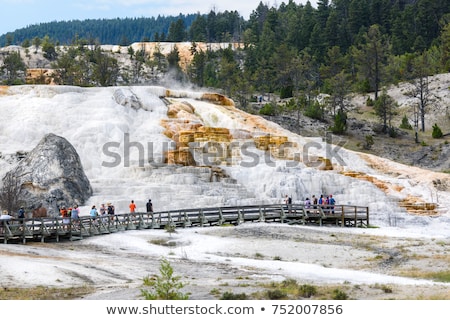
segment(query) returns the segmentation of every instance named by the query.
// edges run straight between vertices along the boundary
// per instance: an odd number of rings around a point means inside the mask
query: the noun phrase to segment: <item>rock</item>
[[[31,152],[23,159],[18,164],[16,168],[8,172],[7,176],[13,174],[23,188],[19,197],[25,201],[25,207],[31,210],[41,207],[47,208],[48,216],[57,216],[59,213],[59,205],[71,206],[74,204],[82,205],[93,193],[92,188],[88,179],[84,172],[79,156],[74,148],[65,138],[52,134],[47,134]]]
[[[143,107],[139,99],[131,90],[123,88],[119,89],[115,90],[113,96],[116,102],[121,105],[125,107],[129,107],[134,109],[137,110]]]

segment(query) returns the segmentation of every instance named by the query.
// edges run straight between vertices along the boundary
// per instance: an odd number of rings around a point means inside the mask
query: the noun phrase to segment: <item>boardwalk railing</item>
[[[143,212],[100,216],[95,218],[84,216],[77,219],[54,217],[26,219],[0,220],[0,240],[6,244],[10,241],[26,243],[28,241],[59,241],[63,239],[78,240],[86,237],[128,230],[156,228],[179,227],[194,227],[217,226],[227,224],[237,225],[246,222],[274,222],[291,224],[316,225],[332,224],[343,227],[369,227],[369,208],[365,207],[345,205],[323,206],[314,206],[306,207],[301,204],[294,204],[288,205],[274,204],[272,205],[260,205],[182,209],[148,213]]]

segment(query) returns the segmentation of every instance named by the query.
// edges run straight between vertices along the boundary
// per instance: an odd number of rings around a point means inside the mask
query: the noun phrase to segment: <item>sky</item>
[[[215,10],[218,12],[237,10],[244,18],[248,18],[251,12],[256,9],[261,0],[188,0],[78,0],[72,1],[50,0],[0,0],[0,6],[2,14],[2,18],[0,21],[0,35],[34,24],[54,21],[58,21],[111,18],[143,17],[147,17],[162,15],[168,16],[181,14],[191,14],[199,12],[202,14]],[[283,2],[271,1],[261,1],[272,6]],[[296,0],[295,3],[306,3],[308,0]],[[315,6],[315,0],[309,1]]]

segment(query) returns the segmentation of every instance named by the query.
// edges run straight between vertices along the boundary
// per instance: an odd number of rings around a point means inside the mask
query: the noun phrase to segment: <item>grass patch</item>
[[[376,284],[375,283],[374,288],[382,290],[385,293],[393,293],[393,291],[392,287],[389,286],[385,284]]]
[[[273,260],[281,261],[283,259],[279,256],[275,256],[274,258],[273,256]]]
[[[84,286],[80,287],[64,288],[54,288],[43,286],[36,286],[38,287],[26,288],[9,288],[5,287],[0,289],[0,300],[71,300],[80,298],[95,291],[93,287]]]
[[[214,288],[210,291],[210,294],[215,296],[219,296],[221,292],[220,289]]]
[[[289,299],[294,300],[298,299],[331,300],[344,300],[349,299],[348,293],[344,292],[345,288],[333,286],[324,286],[322,287],[309,284],[299,284],[295,279],[287,279],[281,282],[272,282],[262,286],[268,289],[266,291],[254,293],[253,296],[256,299],[268,299],[272,300]]]
[[[400,272],[402,276],[415,278],[428,279],[439,282],[450,282],[450,270],[439,271],[435,272],[430,272],[413,269],[412,270]]]
[[[436,281],[443,282],[450,282],[450,270],[445,270],[447,271],[435,272],[430,274],[430,278]]]
[[[348,300],[349,298],[348,294],[344,291],[338,288],[337,288],[332,291],[332,299],[335,300]]]
[[[237,294],[230,292],[224,292],[221,297],[220,300],[247,300],[248,298],[246,294],[245,293],[241,293]]]
[[[171,241],[167,239],[153,239],[149,241],[152,244],[161,246],[174,247],[177,245],[175,241]]]
[[[307,284],[305,284],[300,286],[299,287],[299,295],[304,298],[311,298],[311,297],[316,295],[317,293],[317,289],[315,286]]]
[[[264,257],[264,255],[260,253],[256,252],[258,253],[254,253],[256,254],[254,255],[256,259],[263,259]]]

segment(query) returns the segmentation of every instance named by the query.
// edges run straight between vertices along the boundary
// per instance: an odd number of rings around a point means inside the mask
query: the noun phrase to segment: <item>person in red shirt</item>
[[[134,200],[131,200],[131,202],[129,206],[130,212],[130,213],[134,213],[136,209],[136,203],[135,205]]]

